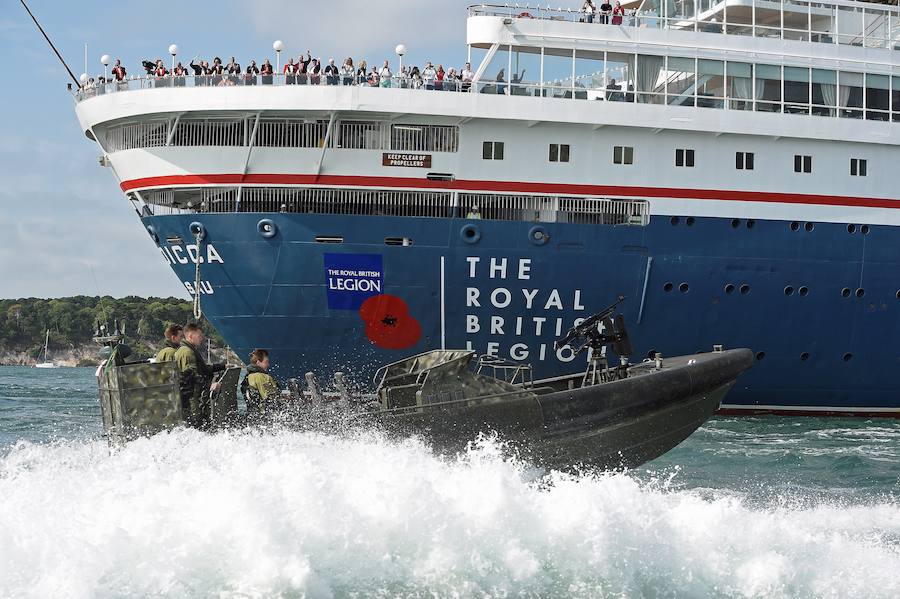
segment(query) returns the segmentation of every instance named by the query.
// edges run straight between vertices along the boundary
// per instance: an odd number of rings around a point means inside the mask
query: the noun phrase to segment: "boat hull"
[[[753,348],[758,364],[726,397],[723,408],[731,411],[900,416],[900,383],[891,375],[900,357],[894,349],[900,328],[895,227],[872,226],[865,237],[840,224],[701,218],[690,220],[655,215],[647,227],[541,223],[547,241],[536,245],[530,236],[536,223],[309,214],[229,214],[148,216],[142,221],[158,235],[161,252],[190,292],[195,285],[195,257],[202,257],[200,290],[204,313],[240,356],[260,346],[272,350],[275,374],[283,378],[343,371],[354,381],[367,383],[378,366],[410,354],[438,348],[463,347],[534,365],[536,377],[550,377],[582,369],[585,358],[554,350],[553,341],[571,325],[621,295],[627,298],[623,308],[638,359],[655,350],[666,356],[708,351],[714,344]],[[361,300],[378,294],[396,297],[395,313],[368,322],[361,312]],[[203,223],[208,237],[200,249],[168,242],[167,237],[190,239],[190,223]],[[350,288],[338,273],[352,270],[368,273],[366,292]],[[277,234],[269,239],[260,235],[258,224],[266,218],[276,224]],[[410,240],[408,246],[386,246],[387,237]],[[473,227],[479,232],[475,243],[464,234]]]

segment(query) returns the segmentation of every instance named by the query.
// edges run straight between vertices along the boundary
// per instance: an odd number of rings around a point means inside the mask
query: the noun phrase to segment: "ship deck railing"
[[[601,23],[599,14],[593,16],[593,27],[630,27],[701,32],[877,48],[900,49],[900,0],[884,3],[843,0],[793,0],[780,2],[769,0],[677,0],[673,3],[657,0],[638,0],[622,4],[626,11],[621,24]],[[514,4],[481,4],[469,6],[469,17],[490,16],[515,20],[543,20],[587,23],[588,17],[579,8],[555,8]]]
[[[695,74],[682,89],[672,90],[669,81],[659,82],[650,89],[635,89],[634,80],[628,73],[634,70],[633,55],[631,61],[621,74],[611,70],[561,81],[511,83],[484,79],[471,84],[445,81],[442,90],[432,90],[414,86],[409,78],[393,77],[389,86],[381,85],[377,88],[403,89],[417,93],[474,93],[523,97],[619,102],[789,114],[900,122],[900,75],[893,76],[840,72],[829,85],[831,89],[841,88],[841,92],[822,95],[832,102],[792,101],[787,96],[771,97],[759,90],[757,98],[745,96],[758,88],[759,78],[744,91],[744,97],[733,93],[743,88],[731,86],[705,86],[700,75]],[[177,88],[293,86],[284,75],[262,76],[167,76],[161,77],[132,77],[121,82],[112,82],[89,85],[74,93],[77,102],[107,94],[137,90]],[[871,88],[886,89],[880,104],[866,99],[866,91]],[[862,78],[866,77],[886,82],[862,84]],[[609,76],[624,76],[619,83],[611,83]],[[813,78],[807,76],[806,81],[813,85]],[[321,83],[315,85],[326,86],[324,76]],[[846,83],[843,77],[852,77]],[[340,81],[336,87],[345,85]],[[810,88],[809,97],[814,97]]]

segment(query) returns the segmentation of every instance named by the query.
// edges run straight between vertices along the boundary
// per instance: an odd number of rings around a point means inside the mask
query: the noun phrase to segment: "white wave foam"
[[[456,459],[440,459],[415,440],[392,444],[374,436],[347,438],[302,433],[202,435],[189,430],[135,442],[111,456],[102,442],[17,445],[0,458],[0,596],[67,597],[173,595],[279,595],[321,597],[382,595],[492,596],[895,597],[900,593],[900,506],[895,503],[753,510],[732,494],[668,490],[666,481],[646,484],[626,475],[552,475],[542,478],[505,456],[499,444],[487,442]]]

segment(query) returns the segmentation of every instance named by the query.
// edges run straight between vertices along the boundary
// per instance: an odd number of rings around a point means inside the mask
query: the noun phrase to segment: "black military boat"
[[[739,375],[754,363],[751,350],[714,348],[712,352],[664,359],[658,355],[636,364],[628,363],[631,349],[623,317],[614,313],[619,302],[571,329],[557,346],[569,345],[589,355],[586,372],[545,380],[532,381],[530,367],[487,357],[477,358],[472,351],[434,350],[385,366],[375,375],[374,393],[352,392],[341,373],[336,373],[332,390],[322,391],[313,373],[307,374],[305,387],[293,380],[279,403],[278,421],[287,426],[333,430],[338,427],[378,428],[390,435],[423,437],[441,452],[462,450],[482,433],[494,433],[517,449],[522,457],[542,467],[561,469],[584,466],[608,469],[634,467],[667,453],[698,429],[714,412]],[[113,441],[170,429],[183,421],[178,393],[178,376],[173,364],[125,364],[115,348],[109,362],[100,372],[99,382],[105,429]],[[240,368],[226,371],[221,392],[211,399],[214,426],[245,425],[238,413],[236,386]],[[609,349],[619,357],[619,365],[610,365],[606,355]]]

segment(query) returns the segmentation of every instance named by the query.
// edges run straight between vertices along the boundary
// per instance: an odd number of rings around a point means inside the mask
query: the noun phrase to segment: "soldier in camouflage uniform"
[[[176,324],[171,324],[166,329],[164,334],[166,339],[164,347],[156,354],[155,363],[161,363],[173,361],[183,339],[183,327]]]
[[[249,419],[257,420],[272,412],[275,406],[279,393],[278,384],[268,371],[269,365],[269,351],[262,349],[258,349],[250,354],[250,363],[247,368],[247,374],[241,384],[241,391],[247,404],[247,414]]]
[[[225,363],[208,365],[197,349],[204,343],[204,336],[199,326],[195,324],[189,324],[184,327],[184,338],[175,354],[174,359],[180,374],[180,386],[182,406],[189,425],[198,428],[205,428],[210,424],[211,418],[210,394],[216,391],[218,386],[212,382],[214,373],[225,370]]]

